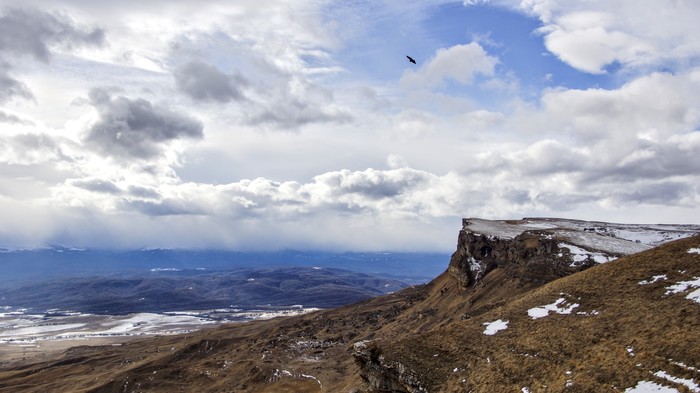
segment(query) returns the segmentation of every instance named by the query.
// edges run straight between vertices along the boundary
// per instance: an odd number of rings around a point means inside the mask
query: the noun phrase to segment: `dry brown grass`
[[[496,308],[476,317],[421,336],[408,338],[395,345],[385,347],[385,354],[389,359],[412,365],[424,378],[431,391],[472,391],[476,392],[519,391],[523,386],[533,391],[607,391],[634,386],[640,380],[660,381],[653,373],[663,370],[677,377],[700,379],[700,373],[673,364],[678,362],[697,368],[700,364],[700,305],[684,297],[688,293],[665,296],[666,288],[673,283],[700,276],[700,255],[687,253],[688,248],[700,245],[700,237],[695,237],[599,266],[553,282],[532,291],[501,307]],[[527,314],[528,309],[552,303],[561,296],[581,305],[570,315],[555,315],[533,320]],[[492,336],[483,335],[484,323],[497,319],[509,320],[508,328]],[[640,286],[639,282],[666,273],[668,280]],[[598,315],[577,315],[576,312],[592,313],[595,309]],[[629,354],[627,348],[633,348],[634,357]],[[682,392],[683,386],[675,386]]]

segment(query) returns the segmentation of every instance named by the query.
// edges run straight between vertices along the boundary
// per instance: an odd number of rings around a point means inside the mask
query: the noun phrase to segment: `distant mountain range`
[[[156,268],[145,273],[117,274],[98,276],[61,277],[0,290],[0,305],[8,309],[30,309],[26,312],[46,312],[50,310],[64,310],[73,312],[114,315],[141,312],[157,312],[214,309],[224,308],[253,309],[262,307],[302,305],[306,307],[329,308],[352,303],[368,298],[400,290],[409,285],[397,280],[380,278],[366,274],[337,269],[314,267],[280,267],[267,269],[255,268],[210,271],[192,269]]]
[[[160,270],[165,271],[202,269],[207,270],[227,270],[239,268],[306,267],[322,267],[340,269],[400,280],[410,283],[415,283],[428,281],[444,270],[449,259],[449,253],[354,252],[336,253],[332,252],[287,250],[271,252],[243,252],[220,250],[145,249],[140,250],[120,251],[80,249],[57,246],[37,249],[22,250],[0,249],[0,288],[9,288],[28,281],[32,282],[63,277],[112,275],[116,273],[133,274]]]

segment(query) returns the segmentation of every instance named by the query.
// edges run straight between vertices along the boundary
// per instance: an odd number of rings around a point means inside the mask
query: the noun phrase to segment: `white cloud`
[[[689,61],[696,61],[700,53],[700,26],[695,22],[700,11],[700,3],[692,1],[660,1],[652,0],[613,2],[601,0],[582,2],[568,2],[552,0],[514,0],[503,2],[534,15],[544,23],[539,31],[543,34],[547,49],[564,62],[579,70],[591,73],[603,73],[611,65],[617,63],[627,68],[654,67],[664,66],[681,67]]]
[[[408,87],[436,87],[449,80],[465,85],[471,84],[477,75],[490,76],[494,74],[495,67],[498,63],[497,59],[491,56],[476,42],[463,45],[457,45],[444,49],[438,49],[434,56],[421,66],[417,71],[407,70],[401,78],[401,84]]]
[[[591,73],[603,73],[606,66],[615,62],[626,64],[643,63],[645,57],[649,57],[655,51],[653,46],[643,40],[626,33],[618,31],[607,31],[604,21],[608,15],[595,13],[569,14],[559,20],[557,25],[551,25],[541,30],[545,37],[545,46],[563,61],[578,69]]]

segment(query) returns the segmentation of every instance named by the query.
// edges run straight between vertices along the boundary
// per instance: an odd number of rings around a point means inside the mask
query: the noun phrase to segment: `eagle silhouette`
[[[416,64],[416,62],[412,57],[408,56],[406,56],[411,63]]]

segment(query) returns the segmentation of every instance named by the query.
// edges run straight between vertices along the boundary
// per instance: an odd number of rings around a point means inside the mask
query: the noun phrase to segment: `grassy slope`
[[[505,305],[468,320],[456,322],[445,328],[423,335],[408,338],[395,345],[386,346],[385,355],[389,361],[397,361],[414,368],[423,379],[430,391],[472,391],[476,392],[519,391],[526,386],[531,392],[546,391],[562,391],[579,392],[623,390],[642,380],[663,382],[652,374],[662,370],[676,377],[700,379],[700,304],[685,298],[689,291],[665,296],[667,286],[700,277],[700,255],[687,253],[688,248],[700,246],[700,236],[669,244],[560,279],[530,292]],[[531,319],[527,313],[528,309],[552,303],[561,297],[581,305],[570,315],[551,314],[541,319]],[[484,335],[484,324],[498,319],[509,321],[508,328],[492,336]],[[669,279],[641,286],[640,281],[664,274]],[[679,366],[674,361],[695,367],[695,371]],[[629,355],[628,348],[633,349],[634,356]],[[684,387],[674,386],[683,392]]]

